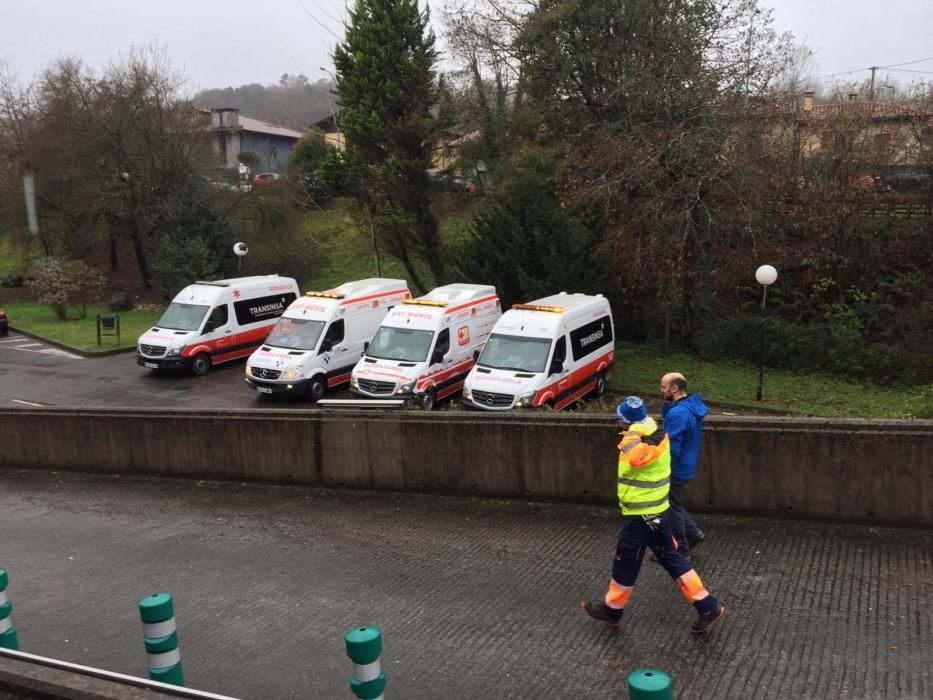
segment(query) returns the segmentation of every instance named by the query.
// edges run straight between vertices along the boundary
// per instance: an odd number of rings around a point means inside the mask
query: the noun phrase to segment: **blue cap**
[[[616,412],[619,419],[631,423],[636,423],[642,421],[647,418],[648,414],[647,408],[643,400],[637,396],[629,396],[618,405]]]

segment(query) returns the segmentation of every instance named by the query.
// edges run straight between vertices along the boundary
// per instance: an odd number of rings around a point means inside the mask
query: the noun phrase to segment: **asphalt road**
[[[0,406],[43,405],[66,407],[132,407],[253,408],[258,410],[284,407],[309,408],[311,404],[298,400],[271,400],[266,397],[261,398],[244,383],[245,359],[216,366],[202,378],[185,372],[153,372],[137,365],[135,354],[131,352],[100,358],[83,358],[12,332],[8,337],[0,338]],[[329,398],[344,398],[349,396],[348,391],[330,393]]]
[[[619,630],[583,618],[577,603],[605,592],[619,517],[611,508],[195,481],[0,470],[0,565],[9,571],[9,596],[22,650],[133,675],[146,674],[136,600],[160,589],[173,592],[183,661],[189,686],[245,698],[352,698],[342,635],[350,627],[368,623],[382,627],[388,698],[535,698],[613,700],[626,697],[626,676],[637,667],[659,667],[673,676],[677,700],[846,699],[918,700],[933,697],[933,531],[703,515],[701,522],[708,539],[695,552],[699,574],[729,611],[706,639],[689,635],[694,612],[659,566],[646,563]]]

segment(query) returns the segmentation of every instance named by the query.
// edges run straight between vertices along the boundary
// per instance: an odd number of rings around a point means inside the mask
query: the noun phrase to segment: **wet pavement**
[[[268,397],[260,397],[244,383],[245,360],[241,359],[216,366],[206,376],[198,377],[183,371],[154,372],[138,366],[134,351],[105,357],[81,357],[11,332],[9,337],[0,339],[0,405],[11,407],[19,405],[73,407],[243,408],[261,410],[268,408],[307,408],[312,405],[302,400],[273,400]],[[346,398],[350,393],[342,390],[330,393],[329,398]]]
[[[703,581],[728,607],[728,615],[707,638],[692,638],[688,630],[694,613],[659,566],[646,564],[619,631],[583,618],[577,606],[581,597],[601,595],[606,582],[619,518],[612,510],[580,506],[242,484],[0,470],[0,566],[9,570],[13,618],[24,651],[136,675],[146,674],[136,598],[161,589],[174,593],[183,660],[189,686],[247,698],[351,698],[342,634],[352,625],[373,624],[383,628],[388,698],[624,698],[627,673],[647,665],[672,674],[677,698],[933,698],[933,531],[841,525],[703,515],[707,539],[695,555]]]

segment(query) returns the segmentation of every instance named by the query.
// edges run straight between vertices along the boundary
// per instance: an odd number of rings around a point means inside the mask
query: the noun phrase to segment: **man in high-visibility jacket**
[[[619,534],[608,590],[602,601],[584,602],[580,605],[588,616],[614,627],[618,625],[637,579],[646,551],[652,550],[668,573],[677,583],[683,595],[696,608],[698,616],[691,628],[693,635],[705,634],[725,613],[725,608],[706,589],[690,561],[679,552],[671,529],[668,498],[671,473],[671,457],[668,437],[648,415],[644,402],[638,396],[629,396],[617,407],[617,415],[624,429],[619,447],[618,474],[618,498],[623,517],[623,524]]]

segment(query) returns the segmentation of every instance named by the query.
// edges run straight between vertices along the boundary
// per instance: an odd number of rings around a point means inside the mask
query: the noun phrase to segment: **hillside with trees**
[[[312,82],[304,75],[291,75],[285,72],[276,85],[262,85],[257,83],[233,87],[206,89],[197,93],[193,99],[195,104],[208,108],[237,108],[244,114],[267,122],[296,129],[305,129],[310,125],[334,113],[335,103],[334,83],[328,79],[322,79]]]

